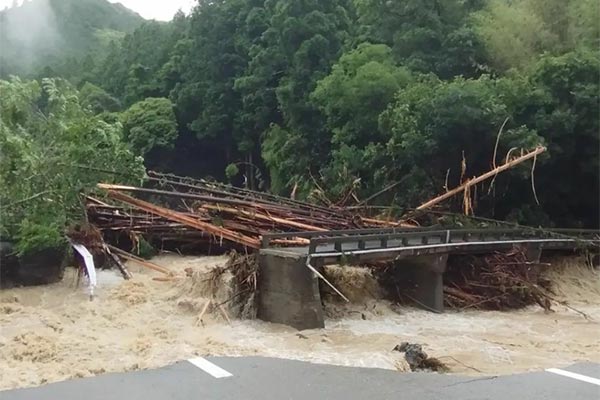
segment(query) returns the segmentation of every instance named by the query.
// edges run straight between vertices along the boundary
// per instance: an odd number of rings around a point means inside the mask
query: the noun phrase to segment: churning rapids
[[[553,314],[534,307],[525,310],[509,312],[470,311],[450,312],[439,315],[411,308],[400,308],[381,298],[376,282],[364,269],[351,267],[329,271],[335,282],[353,301],[350,305],[340,303],[334,298],[326,297],[326,329],[298,332],[288,327],[252,320],[234,320],[230,324],[218,313],[205,316],[202,323],[197,319],[206,301],[200,285],[193,281],[202,274],[184,274],[185,268],[202,273],[226,262],[226,257],[183,257],[168,255],[158,257],[153,261],[178,273],[181,277],[171,281],[155,281],[157,273],[128,265],[135,278],[124,282],[115,271],[99,271],[96,298],[90,302],[83,286],[77,285],[74,270],[68,269],[61,283],[39,287],[17,288],[0,291],[0,355],[3,365],[0,371],[0,390],[34,386],[50,382],[105,373],[158,367],[198,355],[260,355],[350,366],[374,367],[407,371],[407,366],[400,353],[391,350],[402,341],[422,344],[429,355],[438,358],[451,368],[451,373],[472,374],[502,374],[564,366],[577,361],[600,361],[600,279],[597,273],[570,259],[568,267],[553,271],[557,292],[572,305],[591,316],[591,321],[563,306],[555,305]],[[223,296],[227,296],[228,276],[222,276]]]

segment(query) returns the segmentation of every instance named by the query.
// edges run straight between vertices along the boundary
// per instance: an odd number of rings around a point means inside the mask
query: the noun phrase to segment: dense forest
[[[23,6],[0,13],[2,48],[0,138],[0,183],[2,187],[2,234],[24,238],[22,248],[35,247],[37,238],[44,241],[78,212],[78,193],[102,179],[123,182],[142,179],[143,167],[197,177],[209,177],[297,198],[336,202],[350,191],[363,200],[387,187],[394,187],[370,202],[406,210],[493,167],[513,148],[533,149],[538,143],[549,148],[533,165],[526,163],[478,187],[473,197],[474,214],[526,224],[569,227],[598,227],[600,197],[600,152],[599,115],[600,49],[599,1],[591,0],[200,0],[189,16],[179,12],[170,22],[140,21],[136,15],[102,0],[31,0]],[[18,35],[9,35],[11,21],[41,4],[52,9],[57,40],[50,44],[27,42],[34,55],[25,67]],[[460,211],[462,198],[447,206]]]
[[[142,17],[121,5],[97,0],[24,0],[21,6],[14,0],[15,6],[0,12],[0,37],[2,41],[2,50],[0,54],[0,71],[4,77],[10,74],[25,75],[36,75],[40,77],[57,73],[67,76],[77,70],[87,69],[90,61],[87,55],[91,57],[103,56],[112,42],[121,40],[127,32],[132,32],[144,22]]]

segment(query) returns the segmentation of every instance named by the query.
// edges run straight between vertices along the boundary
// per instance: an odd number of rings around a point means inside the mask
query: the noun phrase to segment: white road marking
[[[209,374],[216,378],[221,378],[233,376],[232,374],[207,360],[201,357],[195,358],[187,360],[192,364]]]
[[[593,384],[600,386],[600,379],[594,378],[579,374],[564,370],[560,369],[552,368],[548,369],[546,369],[546,371],[552,373],[560,375],[585,382]]]

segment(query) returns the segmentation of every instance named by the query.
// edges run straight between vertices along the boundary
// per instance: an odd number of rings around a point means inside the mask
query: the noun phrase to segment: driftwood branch
[[[421,210],[429,208],[465,190],[498,174],[499,173],[509,169],[546,151],[546,147],[540,146],[530,152],[509,161],[491,170],[484,174],[474,178],[447,192],[439,196],[424,203],[416,208],[416,210]]]

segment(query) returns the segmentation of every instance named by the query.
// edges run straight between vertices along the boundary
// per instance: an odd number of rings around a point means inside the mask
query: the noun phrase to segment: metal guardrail
[[[583,245],[590,245],[600,241],[600,231],[596,230],[561,229],[512,228],[488,229],[451,229],[429,228],[394,228],[351,230],[316,232],[295,232],[264,235],[262,244],[264,248],[269,246],[272,240],[288,238],[304,238],[309,240],[308,254],[317,254],[321,252],[331,252],[331,249],[322,250],[318,249],[333,245],[334,251],[338,253],[379,249],[384,250],[390,248],[400,251],[402,247],[437,247],[445,245],[473,243],[482,244],[486,242],[503,243],[531,241],[540,242],[551,242],[555,245],[571,243],[579,243]],[[351,248],[344,248],[345,244],[353,244]]]
[[[299,238],[310,239],[320,237],[329,237],[353,235],[352,236],[374,234],[390,234],[406,232],[423,231],[430,231],[436,228],[428,227],[426,228],[380,228],[358,229],[342,230],[320,231],[302,231],[294,232],[276,233],[264,234],[262,238],[262,247],[264,248],[269,247],[272,241],[278,239],[284,239]]]

